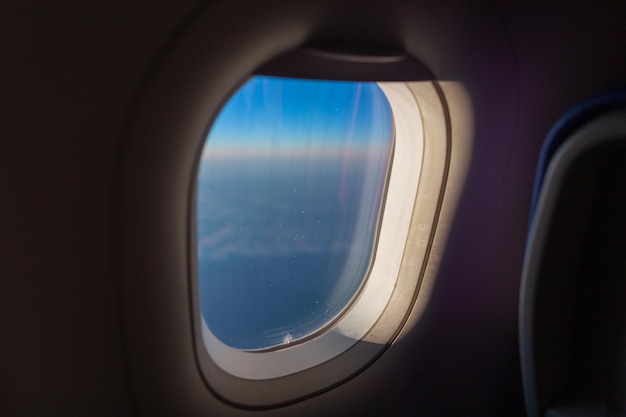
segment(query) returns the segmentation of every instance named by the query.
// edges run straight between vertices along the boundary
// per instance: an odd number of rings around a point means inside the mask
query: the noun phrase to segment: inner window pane
[[[227,346],[245,350],[259,350],[293,343],[322,329],[348,306],[364,281],[373,258],[383,198],[393,147],[393,121],[389,103],[376,83],[314,81],[255,76],[235,94],[222,110],[211,129],[202,153],[197,186],[198,277],[201,313],[210,331]]]

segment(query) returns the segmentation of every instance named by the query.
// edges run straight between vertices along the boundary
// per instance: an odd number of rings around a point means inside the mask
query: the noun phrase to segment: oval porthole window
[[[429,293],[418,303],[417,295],[422,282],[432,282],[438,264],[427,264],[428,254],[439,251],[435,244],[446,182],[450,182],[450,138],[446,129],[443,88],[462,98],[453,87],[428,81],[394,82],[327,81],[258,75],[252,77],[225,102],[203,139],[196,165],[190,241],[193,252],[191,276],[196,352],[199,369],[211,392],[232,405],[256,408],[273,407],[310,396],[363,371],[411,327],[410,314],[419,314]]]
[[[205,142],[198,171],[196,209],[197,263],[200,313],[208,331],[219,341],[230,348],[246,351],[274,350],[310,339],[336,322],[358,297],[373,262],[394,145],[394,126],[390,103],[377,83],[302,80],[259,76],[251,79],[233,95],[216,119]]]

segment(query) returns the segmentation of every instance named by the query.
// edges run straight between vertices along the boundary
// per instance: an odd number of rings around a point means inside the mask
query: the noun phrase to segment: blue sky
[[[257,76],[244,85],[230,100],[222,110],[211,130],[205,150],[210,152],[248,150],[273,148],[284,151],[331,149],[350,147],[355,149],[366,148],[373,150],[388,146],[393,128],[391,112],[387,99],[376,83],[320,81],[289,79]]]

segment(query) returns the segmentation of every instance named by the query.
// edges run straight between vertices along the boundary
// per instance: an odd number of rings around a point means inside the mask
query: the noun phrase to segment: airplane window
[[[248,81],[228,102],[215,121],[205,143],[198,172],[196,218],[198,283],[201,315],[212,335],[231,348],[252,351],[277,349],[310,338],[336,321],[355,299],[367,278],[373,260],[394,144],[394,125],[390,104],[377,83],[300,80],[257,76]]]

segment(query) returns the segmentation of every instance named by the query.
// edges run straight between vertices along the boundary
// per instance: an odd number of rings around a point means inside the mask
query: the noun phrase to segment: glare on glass
[[[203,149],[198,175],[196,222],[198,242],[198,276],[201,314],[211,332],[223,343],[235,349],[257,350],[290,345],[325,329],[349,306],[363,284],[374,256],[376,239],[393,146],[393,121],[389,103],[376,83],[336,82],[254,77],[235,94],[222,110],[211,129]]]

